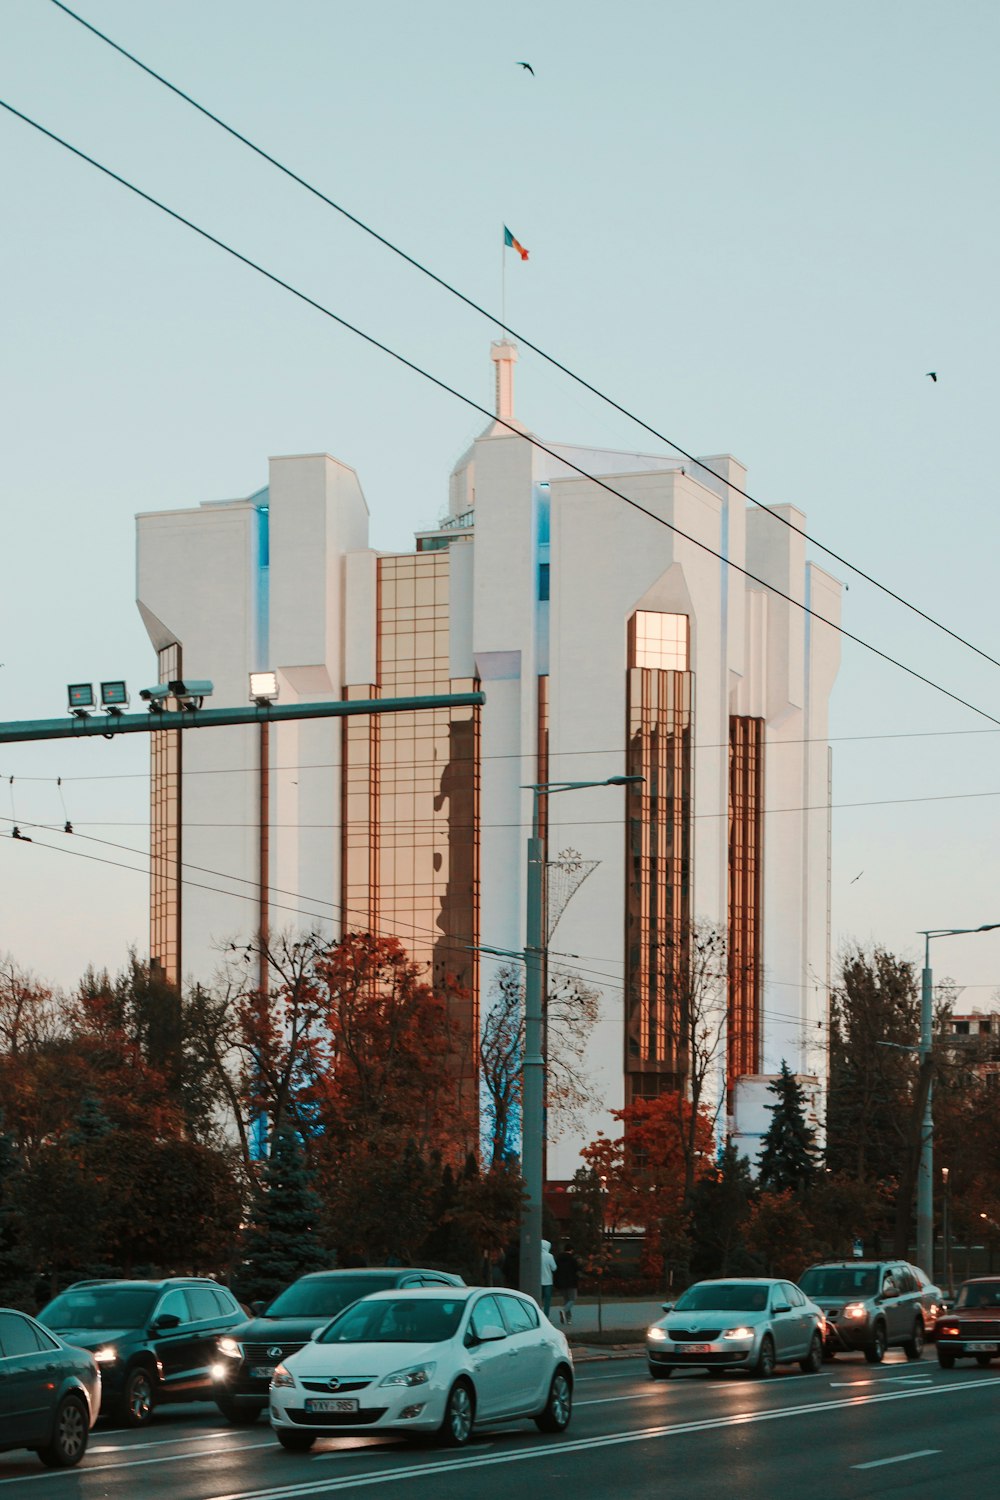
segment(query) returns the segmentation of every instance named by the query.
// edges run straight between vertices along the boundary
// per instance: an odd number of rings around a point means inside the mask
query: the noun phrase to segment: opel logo
[[[280,1359],[283,1351],[281,1346],[270,1346],[267,1350],[268,1357]]]
[[[335,1391],[339,1389],[341,1383],[338,1377],[334,1377],[327,1380],[328,1387],[331,1391]]]

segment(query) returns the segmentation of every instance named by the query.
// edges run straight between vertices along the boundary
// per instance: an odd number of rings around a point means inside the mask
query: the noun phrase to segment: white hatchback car
[[[436,1436],[448,1446],[463,1446],[475,1425],[529,1418],[544,1432],[562,1432],[571,1421],[573,1380],[572,1359],[565,1336],[542,1316],[535,1301],[519,1292],[503,1289],[426,1287],[377,1293],[353,1304],[315,1334],[311,1341],[276,1367],[270,1388],[270,1419],[280,1442],[288,1451],[307,1451],[318,1437],[359,1430]]]

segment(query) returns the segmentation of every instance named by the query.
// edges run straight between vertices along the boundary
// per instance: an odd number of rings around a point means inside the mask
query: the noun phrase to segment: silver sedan
[[[668,1378],[677,1368],[702,1367],[715,1374],[730,1369],[749,1370],[762,1377],[770,1376],[778,1363],[798,1363],[805,1373],[817,1373],[821,1367],[825,1321],[823,1313],[791,1282],[770,1278],[745,1278],[705,1281],[694,1284],[674,1303],[664,1303],[665,1316],[647,1328],[646,1344],[649,1373],[652,1379]]]

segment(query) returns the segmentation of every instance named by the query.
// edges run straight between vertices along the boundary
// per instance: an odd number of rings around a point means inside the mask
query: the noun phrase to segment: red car
[[[961,1284],[954,1306],[939,1316],[936,1326],[937,1359],[942,1368],[952,1368],[958,1357],[973,1357],[984,1368],[1000,1355],[1000,1277],[978,1277]]]

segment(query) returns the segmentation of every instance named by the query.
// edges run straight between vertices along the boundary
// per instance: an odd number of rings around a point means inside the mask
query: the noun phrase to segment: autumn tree
[[[600,993],[572,972],[560,970],[549,971],[545,1020],[546,1050],[546,1105],[550,1138],[557,1139],[582,1122],[584,1108],[595,1100],[594,1086],[586,1071],[586,1049],[599,1016]],[[479,1056],[484,1098],[489,1161],[494,1165],[509,1159],[515,1150],[513,1143],[520,1114],[524,1028],[524,998],[523,971],[516,965],[504,965],[498,970],[480,1032]]]
[[[622,1136],[613,1139],[600,1135],[580,1152],[586,1164],[594,1171],[606,1191],[605,1202],[607,1220],[611,1228],[634,1226],[644,1231],[643,1270],[647,1275],[659,1277],[669,1262],[686,1261],[688,1250],[684,1179],[684,1149],[690,1104],[667,1093],[652,1099],[637,1099],[633,1104],[611,1114],[625,1127]],[[711,1123],[704,1111],[697,1117],[695,1181],[711,1166],[713,1145]]]
[[[691,1200],[692,1273],[698,1276],[724,1277],[747,1271],[746,1233],[754,1190],[754,1184],[748,1159],[740,1153],[733,1142],[727,1141],[716,1160],[697,1181]]]
[[[813,1232],[809,1219],[800,1199],[790,1187],[779,1191],[761,1191],[751,1205],[747,1233],[748,1244],[759,1261],[761,1273],[768,1276],[782,1276],[796,1281],[811,1258]]]
[[[691,1206],[695,1183],[703,1163],[700,1122],[707,1118],[714,1129],[723,1094],[721,1087],[716,1089],[716,1103],[711,1108],[706,1101],[712,1082],[720,1082],[723,1069],[722,1051],[727,1017],[727,941],[724,927],[700,918],[685,924],[677,949],[668,947],[666,977],[670,1004],[677,1021],[677,1043],[685,1074],[685,1091],[673,1093],[676,1116],[677,1137],[682,1159],[685,1206]]]

